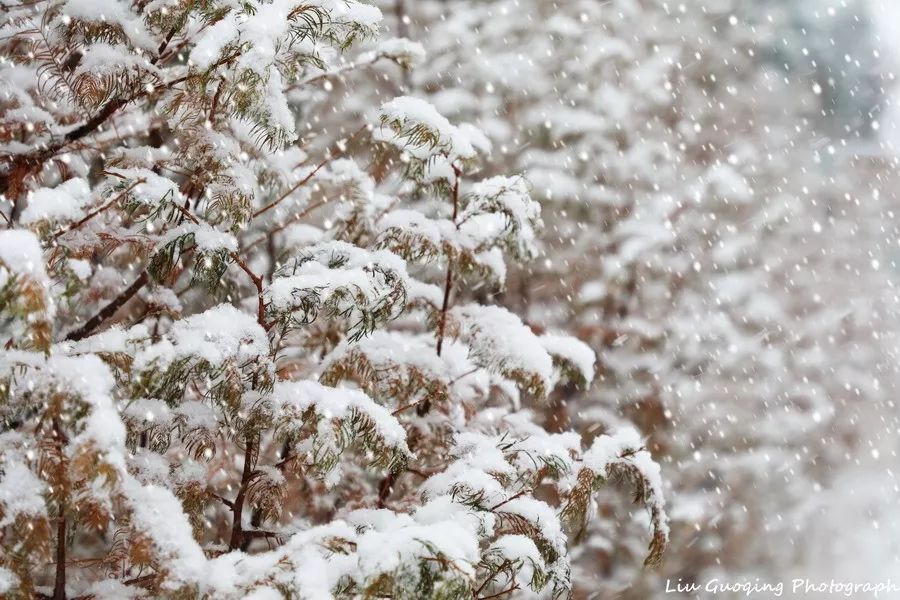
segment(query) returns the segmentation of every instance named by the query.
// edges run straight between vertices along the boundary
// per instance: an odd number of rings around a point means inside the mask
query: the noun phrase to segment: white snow
[[[554,374],[552,360],[536,335],[515,315],[502,307],[470,304],[455,307],[450,312],[452,319],[459,324],[461,338],[469,344],[474,361],[484,367],[504,374],[509,377],[526,382],[534,378],[546,395],[553,384]],[[533,386],[526,383],[526,387]]]
[[[90,201],[91,191],[86,180],[79,178],[72,178],[54,188],[41,188],[31,193],[28,199],[28,203],[20,218],[21,223],[27,225],[42,221],[52,221],[56,222],[77,221],[85,216],[85,209]]]

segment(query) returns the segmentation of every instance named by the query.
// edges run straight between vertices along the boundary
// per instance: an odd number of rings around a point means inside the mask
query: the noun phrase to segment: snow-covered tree
[[[503,281],[507,261],[535,257],[542,216],[530,184],[519,174],[491,166],[489,138],[472,124],[450,122],[426,101],[405,95],[383,102],[369,86],[361,86],[346,111],[330,101],[334,78],[382,62],[408,69],[421,59],[422,47],[404,39],[376,40],[383,19],[377,7],[353,0],[7,2],[0,37],[0,179],[6,228],[0,231],[0,392],[0,592],[9,598],[249,597],[496,598],[517,592],[564,596],[571,590],[569,547],[596,513],[592,498],[607,481],[626,481],[648,516],[642,542],[648,564],[658,562],[668,537],[660,473],[636,430],[626,427],[584,439],[572,431],[549,432],[523,403],[544,400],[558,385],[589,385],[595,375],[594,354],[586,345],[562,334],[538,334],[507,309],[477,301],[480,286]]]

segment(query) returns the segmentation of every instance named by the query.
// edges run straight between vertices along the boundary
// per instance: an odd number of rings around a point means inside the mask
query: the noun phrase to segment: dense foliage
[[[380,39],[381,10],[354,0],[152,0],[145,2],[69,0],[5,3],[0,40],[0,153],[5,229],[0,230],[0,392],[0,591],[7,597],[294,597],[489,598],[522,592],[564,597],[572,590],[570,551],[597,512],[593,497],[608,481],[620,482],[643,507],[642,560],[657,563],[669,536],[660,475],[638,432],[624,424],[586,434],[544,428],[537,407],[558,388],[587,387],[595,377],[595,353],[576,338],[527,326],[516,314],[489,301],[505,280],[508,260],[528,261],[539,254],[542,188],[492,157],[491,136],[464,122],[451,123],[426,101],[411,95],[384,98],[368,82],[342,89],[349,106],[333,102],[336,79],[384,63],[405,71],[422,62],[423,47],[404,39]]]

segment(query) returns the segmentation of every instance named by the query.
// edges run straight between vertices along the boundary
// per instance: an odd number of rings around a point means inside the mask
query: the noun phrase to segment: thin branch
[[[392,412],[392,416],[396,416],[401,413],[420,404],[425,398],[400,406]]]
[[[67,527],[67,499],[68,494],[64,486],[60,499],[57,529],[56,558],[55,579],[52,600],[66,600],[66,549]],[[66,439],[62,431],[59,417],[57,416],[52,419],[54,439],[62,461],[66,460],[65,457],[64,446]],[[65,462],[62,466],[66,467]]]
[[[61,236],[77,229],[81,227],[96,216],[113,206],[132,190],[142,183],[147,181],[142,178],[137,180],[130,186],[104,205],[90,213],[77,222],[72,224],[50,236],[51,241],[58,239]]]
[[[58,521],[57,528],[56,561],[55,578],[53,596],[53,600],[66,600],[66,551],[67,521],[65,517],[64,507],[61,508],[61,517]]]
[[[243,542],[244,536],[242,525],[242,514],[247,491],[253,475],[253,458],[256,451],[255,440],[252,434],[247,434],[245,445],[245,454],[240,487],[234,501],[232,527],[229,550],[234,550],[239,548]]]
[[[266,313],[265,309],[264,290],[262,277],[254,273],[243,259],[234,251],[229,254],[236,263],[251,279],[257,290],[257,300],[258,298],[257,315],[258,323],[267,331],[271,328],[271,324],[267,323],[265,317]]]
[[[504,595],[509,594],[519,589],[518,584],[514,584],[509,588],[498,593],[487,596],[483,596],[478,600],[487,600],[500,597]]]
[[[280,539],[283,535],[276,532],[261,530],[245,530],[242,535],[246,538],[273,538]]]
[[[221,78],[212,99],[211,107],[208,119],[211,123],[214,120],[218,106],[220,97],[224,87],[225,79]]]
[[[489,583],[493,581],[496,577],[502,570],[510,565],[510,562],[507,558],[498,568],[497,570],[484,580],[480,586],[473,592],[473,597],[478,598],[480,593],[487,587]]]
[[[215,493],[210,492],[210,496],[220,501],[230,509],[233,511],[234,509],[234,503],[231,501]]]
[[[437,355],[441,356],[445,332],[448,308],[453,286],[454,267],[452,258],[448,258],[448,263],[443,294],[443,299],[437,336],[436,351]],[[461,171],[458,167],[453,166],[453,170],[455,175],[452,194],[453,204],[453,209],[452,220],[455,226],[457,223],[459,204],[459,190]]]
[[[285,229],[292,224],[300,220],[316,209],[326,204],[330,201],[326,199],[312,204],[280,225],[269,230],[268,232],[247,245],[243,250],[248,250],[269,239],[275,234]]]
[[[525,494],[530,493],[531,490],[522,490],[517,493],[509,498],[496,504],[488,510],[493,511],[514,500],[525,495]]]
[[[141,289],[149,282],[149,274],[145,267],[141,272],[134,282],[114,299],[100,310],[95,316],[90,319],[81,327],[73,331],[66,336],[65,340],[72,341],[77,341],[89,336],[93,332],[108,319],[111,317]]]
[[[347,140],[338,143],[334,150],[328,152],[327,156],[307,175],[272,202],[253,213],[251,218],[255,218],[267,212],[279,204],[301,187],[307,183],[324,167],[331,162],[345,153],[351,141],[363,131],[367,129],[369,125],[364,125],[353,133]]]

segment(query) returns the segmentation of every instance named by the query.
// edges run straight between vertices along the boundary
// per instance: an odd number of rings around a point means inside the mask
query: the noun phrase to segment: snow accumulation
[[[282,310],[294,308],[299,299],[311,294],[317,296],[321,304],[328,304],[333,298],[340,301],[338,312],[358,310],[359,304],[355,301],[357,293],[362,294],[369,303],[373,303],[383,294],[389,292],[394,283],[406,288],[409,281],[404,260],[393,253],[384,250],[368,251],[344,242],[333,241],[324,243],[306,249],[304,254],[311,258],[290,271],[290,275],[276,276],[266,290],[266,295],[272,306]]]
[[[469,344],[474,361],[487,369],[500,372],[511,378],[519,380],[536,378],[538,385],[545,395],[553,387],[554,373],[552,359],[536,335],[515,315],[502,307],[470,304],[454,307],[450,312],[451,318],[458,324],[461,337]]]
[[[457,458],[441,472],[431,476],[422,486],[422,495],[427,499],[433,499],[444,495],[482,498],[487,508],[508,499],[508,493],[500,481],[499,476],[511,477],[515,475],[515,471],[498,447],[494,438],[473,432],[467,432],[457,436],[454,454]]]
[[[16,229],[0,230],[0,287],[6,284],[11,275],[24,275],[42,284],[49,285],[49,280],[45,269],[42,251],[37,237],[31,231]]]
[[[595,373],[595,366],[596,356],[593,350],[585,343],[571,336],[555,334],[544,334],[539,337],[539,341],[545,350],[552,356],[557,357],[570,364],[576,369],[587,384],[592,383]]]
[[[0,527],[5,527],[15,522],[18,517],[36,517],[47,516],[46,506],[43,496],[47,488],[46,484],[33,473],[24,463],[17,460],[10,460],[7,448],[1,448],[7,457],[0,465],[3,471],[3,476],[0,480],[0,503],[3,507],[3,513],[0,519]]]
[[[534,575],[535,571],[542,571],[546,568],[543,557],[532,539],[524,535],[514,534],[508,534],[500,537],[491,544],[488,554],[495,552],[503,559],[515,564],[521,561],[522,567],[516,574],[516,580],[520,586],[526,587]]]
[[[199,251],[219,251],[234,252],[238,247],[237,239],[231,234],[217,229],[205,222],[189,223],[172,228],[159,238],[158,247],[162,247],[171,242],[188,235],[193,237],[194,243]]]
[[[74,72],[74,78],[85,77],[95,78],[106,75],[114,75],[126,70],[145,70],[161,78],[159,70],[153,65],[147,57],[137,55],[126,46],[96,42],[86,46],[82,58]]]
[[[134,365],[136,369],[146,368],[152,364],[164,366],[180,358],[198,358],[206,361],[212,365],[219,365],[228,360],[241,362],[268,355],[269,350],[268,339],[265,331],[252,316],[228,304],[222,304],[204,312],[174,322],[164,340],[140,350],[135,356]]]
[[[91,192],[87,181],[81,178],[72,178],[54,188],[41,188],[31,193],[28,199],[28,204],[22,213],[20,219],[22,224],[28,225],[42,221],[64,222],[69,221],[77,221],[85,216],[85,208],[90,204]]]
[[[62,8],[61,14],[63,17],[74,18],[88,22],[95,21],[101,21],[119,26],[135,46],[153,54],[157,49],[158,45],[145,26],[143,19],[132,10],[131,4],[120,0],[105,0],[99,4],[96,0],[68,0]]]
[[[509,499],[502,506],[496,509],[500,512],[518,516],[525,519],[536,527],[542,537],[559,555],[563,556],[567,554],[567,539],[556,511],[548,504],[540,500],[527,496],[522,496]]]
[[[602,435],[595,439],[590,449],[584,453],[583,462],[586,467],[595,473],[605,475],[609,466],[616,463],[628,463],[636,468],[645,479],[652,493],[652,502],[661,510],[664,503],[664,494],[661,474],[659,466],[644,448],[640,434],[632,427],[623,427],[611,435]],[[668,532],[667,523],[663,520],[662,525],[663,531]]]
[[[402,62],[412,67],[416,66],[424,62],[426,56],[426,52],[422,44],[403,38],[391,38],[383,40],[378,43],[374,52],[377,55],[382,55]]]
[[[334,439],[334,431],[331,423],[331,419],[342,420],[350,418],[354,412],[364,416],[370,420],[378,436],[382,439],[384,444],[398,449],[405,454],[410,454],[406,444],[406,431],[396,418],[385,408],[377,404],[365,394],[356,390],[327,387],[311,380],[287,381],[276,383],[272,398],[276,418],[291,418],[311,409],[324,420],[318,431],[320,437],[318,441],[329,440],[330,445],[337,447],[338,443]]]
[[[474,566],[477,562],[480,552],[476,533],[477,521],[473,519],[458,519],[456,514],[444,512],[445,518],[422,524],[416,519],[434,514],[426,506],[413,516],[386,511],[378,511],[378,515],[373,515],[373,511],[359,511],[349,516],[348,520],[362,526],[374,522],[376,526],[367,528],[357,539],[357,552],[360,570],[364,573],[390,572],[409,564],[411,559],[421,555],[429,545],[453,563],[454,567],[470,577],[474,577]],[[447,509],[449,503],[442,503],[440,508]]]
[[[136,184],[131,192],[131,196],[135,201],[140,202],[148,206],[158,206],[162,201],[178,202],[183,199],[177,183],[165,177],[161,176],[149,169],[141,168],[106,168],[108,172],[113,175],[108,181],[115,186],[121,185],[122,181],[129,181]]]
[[[394,143],[402,148],[407,147],[402,132],[420,127],[430,132],[435,138],[434,146],[449,156],[470,159],[476,156],[476,149],[478,145],[482,146],[486,138],[473,135],[474,128],[460,128],[453,125],[428,102],[415,97],[401,96],[385,103],[381,108],[383,121],[392,127],[400,137],[394,138]]]
[[[429,379],[436,380],[447,385],[452,385],[460,400],[467,401],[476,390],[486,391],[488,383],[484,372],[478,372],[468,357],[466,349],[462,344],[449,343],[444,346],[441,356],[437,354],[433,337],[427,334],[414,335],[398,331],[377,331],[355,342],[345,341],[340,344],[322,361],[323,372],[344,360],[352,360],[355,354],[360,353],[370,365],[375,373],[386,373],[393,377],[404,371],[416,370],[422,373]]]
[[[468,215],[497,210],[505,215],[510,219],[512,227],[515,231],[520,231],[527,237],[524,241],[528,243],[533,243],[533,236],[532,227],[539,219],[541,212],[540,204],[531,198],[527,182],[523,177],[514,177],[496,176],[473,184],[470,190],[469,202],[460,219],[465,220]]]

